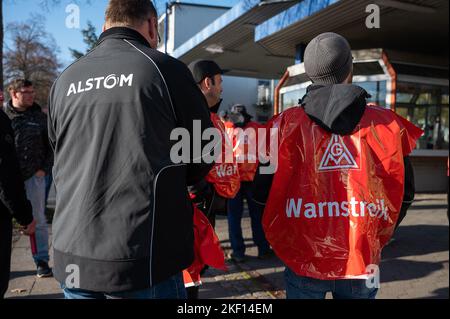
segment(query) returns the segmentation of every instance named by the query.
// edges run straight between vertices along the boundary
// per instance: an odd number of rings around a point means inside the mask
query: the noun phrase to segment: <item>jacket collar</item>
[[[124,39],[133,40],[137,41],[146,46],[150,48],[150,45],[146,39],[137,31],[133,29],[126,27],[113,27],[103,32],[100,37],[96,45],[98,45],[97,46],[103,42],[108,39]]]
[[[41,107],[36,103],[32,104],[34,105],[24,111],[17,111],[17,109],[13,107],[12,102],[12,100],[9,100],[8,104],[7,102],[4,108],[6,112],[12,115],[16,115],[16,116],[31,112],[38,111],[40,112],[41,111]]]

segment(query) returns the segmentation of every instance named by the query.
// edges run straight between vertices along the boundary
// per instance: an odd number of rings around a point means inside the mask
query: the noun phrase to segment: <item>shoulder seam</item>
[[[149,59],[156,68],[162,79],[167,93],[169,97],[169,101],[176,121],[178,124],[178,119],[176,114],[175,111],[172,99],[168,86],[164,77],[161,71],[157,65],[152,58],[145,53],[130,42],[126,39],[123,39],[123,40],[143,55]]]

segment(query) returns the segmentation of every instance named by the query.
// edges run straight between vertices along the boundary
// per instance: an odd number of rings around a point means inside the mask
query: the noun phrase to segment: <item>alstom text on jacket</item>
[[[78,83],[71,83],[67,93],[67,97],[73,94],[77,94],[89,91],[93,89],[98,90],[102,88],[107,89],[112,89],[119,85],[119,87],[123,87],[126,85],[131,88],[133,81],[133,74],[126,75],[122,74],[120,76],[116,76],[116,74],[111,74],[107,76],[96,77],[87,79],[83,84],[83,81],[79,81]]]

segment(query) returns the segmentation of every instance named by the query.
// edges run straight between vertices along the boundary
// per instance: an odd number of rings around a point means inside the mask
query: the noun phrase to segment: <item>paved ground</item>
[[[449,227],[447,213],[446,195],[424,195],[417,195],[417,199],[396,235],[396,240],[384,250],[381,268],[381,288],[378,299],[449,298]],[[229,273],[213,270],[208,270],[204,277],[204,284],[200,292],[200,298],[249,299],[266,299],[285,298],[283,287],[283,273],[284,267],[276,257],[261,261],[256,258],[256,250],[250,238],[250,222],[247,216],[243,222],[244,231],[247,238],[249,259],[246,263],[236,264],[229,262]],[[34,267],[31,259],[28,238],[19,236],[14,244],[12,258],[12,277],[6,298],[63,298],[57,283],[53,278],[47,279],[36,279]],[[217,223],[217,232],[225,251],[229,252],[228,232],[226,219],[220,217]]]

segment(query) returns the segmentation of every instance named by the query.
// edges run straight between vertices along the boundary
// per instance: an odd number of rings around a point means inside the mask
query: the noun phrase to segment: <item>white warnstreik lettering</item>
[[[126,86],[131,87],[133,83],[133,74],[126,75],[122,74],[119,77],[114,74],[110,75],[87,79],[86,81],[80,81],[76,83],[71,83],[67,92],[67,96],[74,95],[93,90],[106,89],[110,90],[116,87],[122,87]]]
[[[286,214],[288,218],[299,218],[303,217],[310,219],[329,217],[349,217],[350,215],[354,217],[362,217],[369,216],[373,218],[383,218],[386,222],[389,218],[388,213],[388,208],[386,207],[384,199],[376,199],[375,203],[369,203],[362,201],[358,201],[353,196],[350,201],[336,202],[304,203],[302,198],[288,198],[286,204]]]

